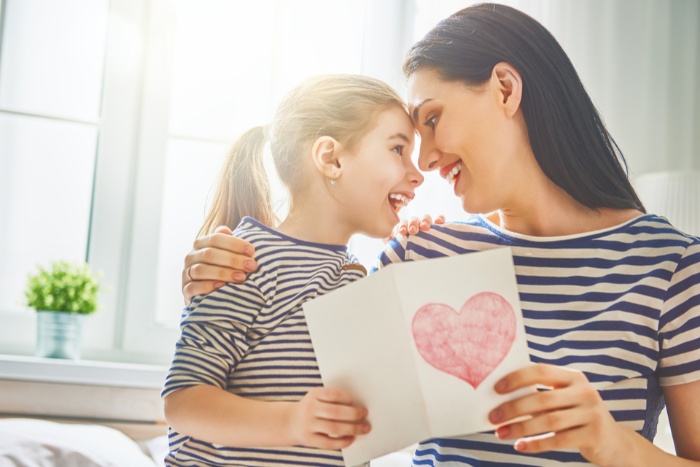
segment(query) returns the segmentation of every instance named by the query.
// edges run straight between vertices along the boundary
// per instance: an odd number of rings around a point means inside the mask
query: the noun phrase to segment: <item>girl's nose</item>
[[[438,167],[438,163],[440,158],[440,153],[434,146],[426,144],[423,140],[421,142],[419,153],[418,164],[420,170],[425,171],[429,171],[434,170]]]
[[[422,184],[424,180],[423,174],[419,171],[411,157],[406,157],[408,158],[404,158],[404,166],[406,179],[415,189]]]
[[[413,169],[408,172],[408,179],[411,185],[417,188],[419,186],[423,184],[424,178],[423,174],[414,166],[416,165],[411,164]]]

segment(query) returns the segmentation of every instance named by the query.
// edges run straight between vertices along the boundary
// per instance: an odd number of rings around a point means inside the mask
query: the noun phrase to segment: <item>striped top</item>
[[[585,234],[561,237],[539,238],[506,232],[480,216],[472,216],[466,222],[434,226],[430,231],[396,239],[389,243],[380,258],[381,267],[391,263],[447,256],[508,246],[512,251],[531,360],[583,371],[602,397],[616,420],[635,430],[651,441],[655,435],[659,413],[664,405],[661,387],[700,380],[700,239],[681,233],[662,218],[652,215],[643,215],[617,227]],[[512,448],[514,441],[501,441],[491,432],[449,439],[433,439],[420,443],[414,454],[413,465],[524,466],[589,465],[581,455],[572,451],[557,451],[540,454],[520,454]]]
[[[229,283],[207,296],[197,296],[183,314],[180,336],[162,394],[163,397],[181,388],[203,384],[219,387],[240,396],[269,401],[298,401],[311,389],[322,385],[321,379],[302,308],[302,303],[363,277],[365,272],[354,269],[343,270],[343,265],[358,262],[348,252],[346,247],[305,242],[288,237],[246,216],[232,234],[253,244],[258,268],[243,284]],[[316,466],[343,466],[342,452],[299,447],[267,448],[239,448],[216,445],[178,433],[169,429],[169,451],[164,462],[170,466],[218,465],[253,466],[293,465]]]

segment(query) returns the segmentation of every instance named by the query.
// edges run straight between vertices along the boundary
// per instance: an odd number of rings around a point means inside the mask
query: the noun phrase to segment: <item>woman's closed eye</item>
[[[434,115],[429,118],[424,122],[424,126],[430,127],[430,128],[434,130],[437,122],[437,115]]]

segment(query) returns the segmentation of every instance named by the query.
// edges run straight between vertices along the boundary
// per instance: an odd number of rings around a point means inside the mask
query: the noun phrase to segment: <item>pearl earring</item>
[[[330,179],[330,185],[334,186],[336,184],[336,180],[334,179]]]

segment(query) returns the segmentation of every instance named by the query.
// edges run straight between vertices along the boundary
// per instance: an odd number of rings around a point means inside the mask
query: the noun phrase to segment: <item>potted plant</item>
[[[37,312],[37,336],[36,355],[41,357],[75,359],[80,359],[83,320],[86,315],[94,313],[98,309],[97,297],[100,290],[99,278],[86,263],[71,263],[64,261],[55,261],[47,268],[38,267],[38,272],[29,275],[25,294],[28,306],[33,307]]]

